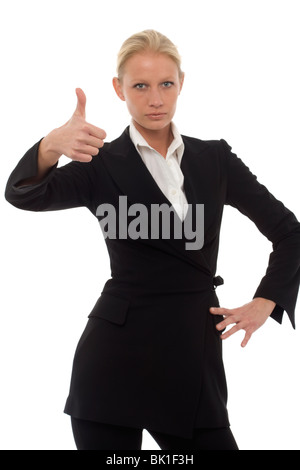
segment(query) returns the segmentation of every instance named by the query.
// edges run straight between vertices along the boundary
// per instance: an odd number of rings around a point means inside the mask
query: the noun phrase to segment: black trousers
[[[78,450],[141,450],[142,442],[142,429],[131,428],[71,418],[73,433],[76,445]],[[214,429],[195,429],[193,439],[188,439],[147,430],[155,440],[161,450],[238,450],[237,445],[230,429],[228,428],[216,428]]]

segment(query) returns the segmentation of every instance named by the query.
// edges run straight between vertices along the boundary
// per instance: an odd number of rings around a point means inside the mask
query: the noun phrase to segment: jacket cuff
[[[290,300],[289,305],[288,305],[283,301],[278,298],[274,293],[265,289],[260,285],[254,294],[253,299],[259,297],[267,299],[272,301],[276,303],[276,305],[273,310],[270,316],[272,318],[279,323],[282,324],[283,316],[284,312],[286,312],[288,316],[293,328],[296,329],[295,320],[295,310],[297,295],[296,293],[295,300]]]
[[[47,184],[47,183],[51,178],[58,164],[57,162],[49,171],[42,181],[22,186],[18,186],[20,182],[34,177],[37,175],[38,167],[38,152],[40,143],[42,139],[39,140],[33,147],[28,150],[19,162],[11,174],[8,180],[5,191],[5,196],[6,200],[17,207],[19,207],[19,202],[23,203],[27,196],[33,195],[41,187]]]

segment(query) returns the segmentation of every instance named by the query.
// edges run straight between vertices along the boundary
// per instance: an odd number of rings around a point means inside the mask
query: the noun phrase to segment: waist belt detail
[[[224,284],[224,281],[222,277],[221,276],[217,276],[213,278],[213,284],[215,287],[215,288],[219,286]]]

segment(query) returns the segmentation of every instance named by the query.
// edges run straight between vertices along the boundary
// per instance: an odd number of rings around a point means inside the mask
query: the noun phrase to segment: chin
[[[169,126],[171,123],[171,121],[169,120],[161,120],[163,121],[152,122],[148,122],[140,124],[139,125],[148,130],[154,130],[152,131],[158,130],[156,131],[162,130]]]

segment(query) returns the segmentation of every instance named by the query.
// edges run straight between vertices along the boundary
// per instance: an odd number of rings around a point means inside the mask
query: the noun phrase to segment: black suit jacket
[[[204,204],[204,246],[198,250],[186,250],[186,237],[177,239],[172,231],[169,239],[133,238],[106,238],[111,266],[111,275],[92,311],[75,353],[70,391],[65,408],[66,412],[76,417],[116,424],[139,427],[191,437],[193,427],[223,427],[229,424],[226,406],[227,390],[222,358],[221,340],[215,326],[219,319],[209,313],[209,306],[218,305],[215,289],[217,282],[215,277],[221,221],[224,205],[228,203],[250,218],[273,245],[266,273],[253,296],[270,299],[277,303],[272,315],[280,323],[285,310],[295,328],[294,312],[299,287],[300,269],[300,225],[294,215],[263,186],[224,141],[205,141],[183,136],[185,150],[181,164],[184,177],[184,188],[190,208],[194,212],[196,204]],[[10,176],[6,190],[6,199],[18,208],[36,211],[57,210],[85,206],[96,216],[99,205],[108,203],[119,209],[119,196],[127,196],[128,205],[139,203],[150,209],[152,204],[171,204],[161,191],[132,144],[127,128],[119,138],[105,145],[90,163],[71,162],[63,167],[53,167],[41,183],[29,186],[19,186],[19,182],[36,175],[38,142],[27,152]]]

